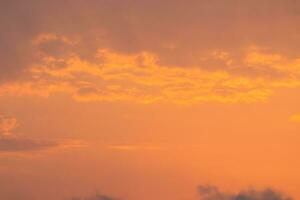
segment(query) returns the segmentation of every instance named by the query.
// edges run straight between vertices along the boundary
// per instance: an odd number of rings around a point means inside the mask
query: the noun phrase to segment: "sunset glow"
[[[300,198],[300,6],[300,1],[288,0],[133,0],[0,0],[0,193],[0,200],[292,200]]]

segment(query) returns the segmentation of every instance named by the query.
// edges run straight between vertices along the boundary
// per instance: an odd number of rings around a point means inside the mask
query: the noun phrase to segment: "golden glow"
[[[294,114],[290,116],[290,120],[294,122],[300,122],[300,114]]]
[[[157,56],[147,52],[129,55],[117,53],[106,49],[100,49],[97,54],[99,59],[98,63],[93,63],[82,60],[78,56],[73,56],[60,60],[50,57],[43,58],[45,64],[32,67],[29,72],[34,79],[33,80],[16,82],[3,85],[0,89],[0,94],[27,95],[35,95],[48,96],[52,93],[63,92],[72,96],[75,100],[84,102],[93,101],[121,101],[141,103],[168,102],[179,104],[193,104],[201,102],[220,102],[227,103],[264,101],[278,89],[283,88],[294,88],[300,86],[300,80],[294,76],[299,73],[298,64],[298,60],[294,60],[276,63],[281,60],[282,56],[276,55],[267,55],[256,52],[249,53],[245,64],[273,64],[270,70],[276,70],[283,74],[282,77],[269,79],[268,75],[264,76],[254,77],[245,75],[233,74],[228,70],[209,71],[201,69],[201,66],[179,67],[181,66],[166,66],[160,65]],[[230,59],[228,53],[216,51],[211,56],[216,56],[221,59],[225,59],[227,64],[233,69],[235,61]],[[58,61],[63,61],[66,67],[60,68],[50,67]],[[292,72],[293,76],[289,76]]]

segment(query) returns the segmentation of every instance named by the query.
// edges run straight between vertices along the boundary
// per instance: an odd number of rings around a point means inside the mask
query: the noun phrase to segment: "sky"
[[[300,2],[296,0],[61,0],[0,0],[0,199],[11,200],[213,200],[291,200],[300,199],[299,187],[300,183],[300,35]]]

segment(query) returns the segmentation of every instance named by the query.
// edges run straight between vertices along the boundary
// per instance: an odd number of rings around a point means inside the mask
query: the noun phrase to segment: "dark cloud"
[[[100,93],[100,92],[97,88],[91,87],[81,87],[83,88],[79,88],[77,92],[78,92],[78,95],[84,95],[82,96],[87,95],[91,95]]]
[[[252,189],[244,190],[234,194],[230,194],[222,192],[216,187],[214,186],[200,186],[199,185],[198,190],[201,200],[293,200],[291,197],[287,197],[287,196],[281,193],[271,189],[258,190]]]
[[[237,193],[225,193],[221,191],[215,186],[199,186],[198,191],[201,200],[293,200],[293,198],[285,196],[285,195],[279,192],[275,191],[271,189],[258,190],[252,189],[244,190]],[[24,192],[18,192],[10,191],[9,194],[2,188],[0,188],[1,193],[0,194],[1,197],[5,197],[4,199],[20,200],[35,199]],[[99,193],[85,197],[75,196],[67,199],[70,200],[122,200],[122,199]]]
[[[52,56],[65,55],[65,51],[75,53],[88,60],[93,60],[97,48],[108,48],[125,53],[144,51],[154,52],[159,55],[161,63],[168,64],[184,65],[191,64],[199,64],[198,58],[205,52],[216,49],[224,49],[238,57],[248,45],[255,44],[263,47],[268,51],[283,52],[290,56],[299,51],[300,44],[299,27],[300,16],[299,1],[293,0],[247,0],[243,1],[229,0],[192,0],[188,1],[174,0],[159,1],[133,0],[114,1],[104,0],[46,0],[42,1],[34,0],[1,0],[0,5],[0,81],[7,81],[14,77],[20,76],[26,68],[36,60],[36,51],[42,51]],[[31,43],[34,38],[43,33],[52,33],[69,37],[77,40],[77,44],[71,47],[60,41],[54,41],[42,44],[37,48]],[[215,68],[208,63],[205,68]]]

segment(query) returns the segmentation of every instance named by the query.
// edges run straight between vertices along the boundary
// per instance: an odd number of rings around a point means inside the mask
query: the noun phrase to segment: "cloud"
[[[253,189],[243,190],[236,193],[227,193],[220,191],[217,187],[208,185],[200,185],[202,186],[198,186],[198,193],[201,200],[293,200],[293,198],[289,197],[284,194],[279,192],[272,189],[257,190]],[[81,197],[74,197],[69,200],[117,200],[117,198],[112,197],[100,194],[97,194],[92,196],[83,198]]]
[[[18,125],[16,118],[12,117],[8,117],[0,115],[0,136],[3,135],[11,135],[11,131],[17,127]]]
[[[206,186],[199,186],[198,189],[199,199],[204,200],[293,200],[293,198],[287,196],[277,191],[271,189],[259,190],[252,189],[244,190],[241,191],[236,193],[225,193],[220,191],[217,187],[205,185]],[[69,200],[120,200],[124,198],[117,198],[110,195],[108,195],[100,193],[96,193],[95,195],[89,195],[85,197],[79,196],[74,196],[70,198],[67,199]],[[24,194],[16,193],[12,193],[9,198],[12,199],[11,196],[15,195],[19,197],[15,199],[32,199],[32,197],[30,198],[31,197],[26,198]],[[0,194],[2,195],[6,194],[4,192]],[[157,196],[159,197],[159,193]]]
[[[14,54],[15,58],[21,58],[26,51],[23,46],[27,46],[32,38],[41,33],[50,32],[72,36],[79,42],[77,50],[73,50],[86,58],[91,58],[97,47],[110,48],[123,53],[136,53],[141,51],[150,51],[161,55],[165,63],[169,62],[173,64],[195,63],[194,56],[197,56],[196,52],[202,52],[208,49],[234,49],[245,46],[249,42],[273,49],[292,49],[298,46],[292,42],[298,42],[296,25],[298,21],[297,1],[278,1],[271,3],[266,0],[260,2],[248,0],[241,2],[220,0],[206,1],[191,0],[186,4],[179,0],[167,1],[135,1],[126,0],[119,2],[108,2],[104,0],[85,0],[70,1],[46,0],[42,2],[30,0],[25,3],[15,0],[2,2],[1,16],[3,23],[3,39]],[[289,30],[290,37],[286,37],[287,33],[283,30]],[[13,46],[16,42],[25,45],[19,46]],[[273,19],[281,19],[275,23]],[[170,45],[174,48],[164,48]]]
[[[287,197],[287,196],[279,192],[275,191],[271,189],[258,190],[252,189],[245,190],[235,193],[234,194],[221,192],[217,187],[214,186],[204,185],[198,187],[198,190],[201,200],[294,200],[290,197]]]
[[[86,145],[82,143],[83,142],[72,140],[54,140],[38,139],[25,137],[14,132],[13,131],[18,125],[17,119],[13,117],[9,117],[2,115],[0,115],[0,154],[3,153],[20,153],[42,151],[60,147],[64,148],[67,147],[81,147]]]
[[[106,49],[98,49],[97,57],[100,59],[98,63],[85,61],[78,57],[74,56],[63,59],[64,68],[51,67],[53,63],[59,62],[60,59],[51,58],[45,61],[43,66],[38,65],[31,68],[31,75],[35,79],[13,82],[15,83],[5,84],[0,87],[0,95],[14,95],[18,96],[29,95],[47,96],[57,92],[63,92],[68,94],[78,101],[84,102],[95,101],[124,101],[138,103],[168,102],[182,104],[190,104],[202,102],[218,102],[225,103],[265,101],[269,97],[279,88],[291,88],[300,87],[300,79],[290,78],[288,74],[293,73],[294,77],[299,73],[296,68],[291,68],[287,69],[283,66],[298,64],[297,60],[285,64],[277,63],[274,67],[285,75],[279,78],[261,77],[246,76],[233,74],[226,70],[208,71],[201,69],[196,66],[192,66],[188,68],[177,66],[170,67],[159,64],[157,55],[146,52],[128,55],[116,52]],[[264,57],[269,61],[269,55],[260,54],[255,56],[262,60],[257,61],[252,57],[250,62],[265,62]],[[227,60],[228,55],[224,52],[217,54],[217,56]],[[212,56],[216,56],[215,52]]]
[[[220,102],[247,102],[264,101],[277,89],[291,87],[300,87],[299,52],[300,42],[297,26],[299,22],[299,3],[291,0],[283,1],[277,0],[271,3],[266,0],[259,1],[247,0],[240,2],[224,0],[200,1],[192,0],[187,4],[179,0],[168,1],[148,1],[126,0],[119,2],[100,0],[84,0],[70,1],[46,0],[42,2],[34,0],[22,1],[12,0],[0,2],[0,80],[0,95],[37,95],[46,97],[55,92],[64,92],[70,94],[77,101],[126,101],[138,103],[169,102],[186,104],[211,101]]]

